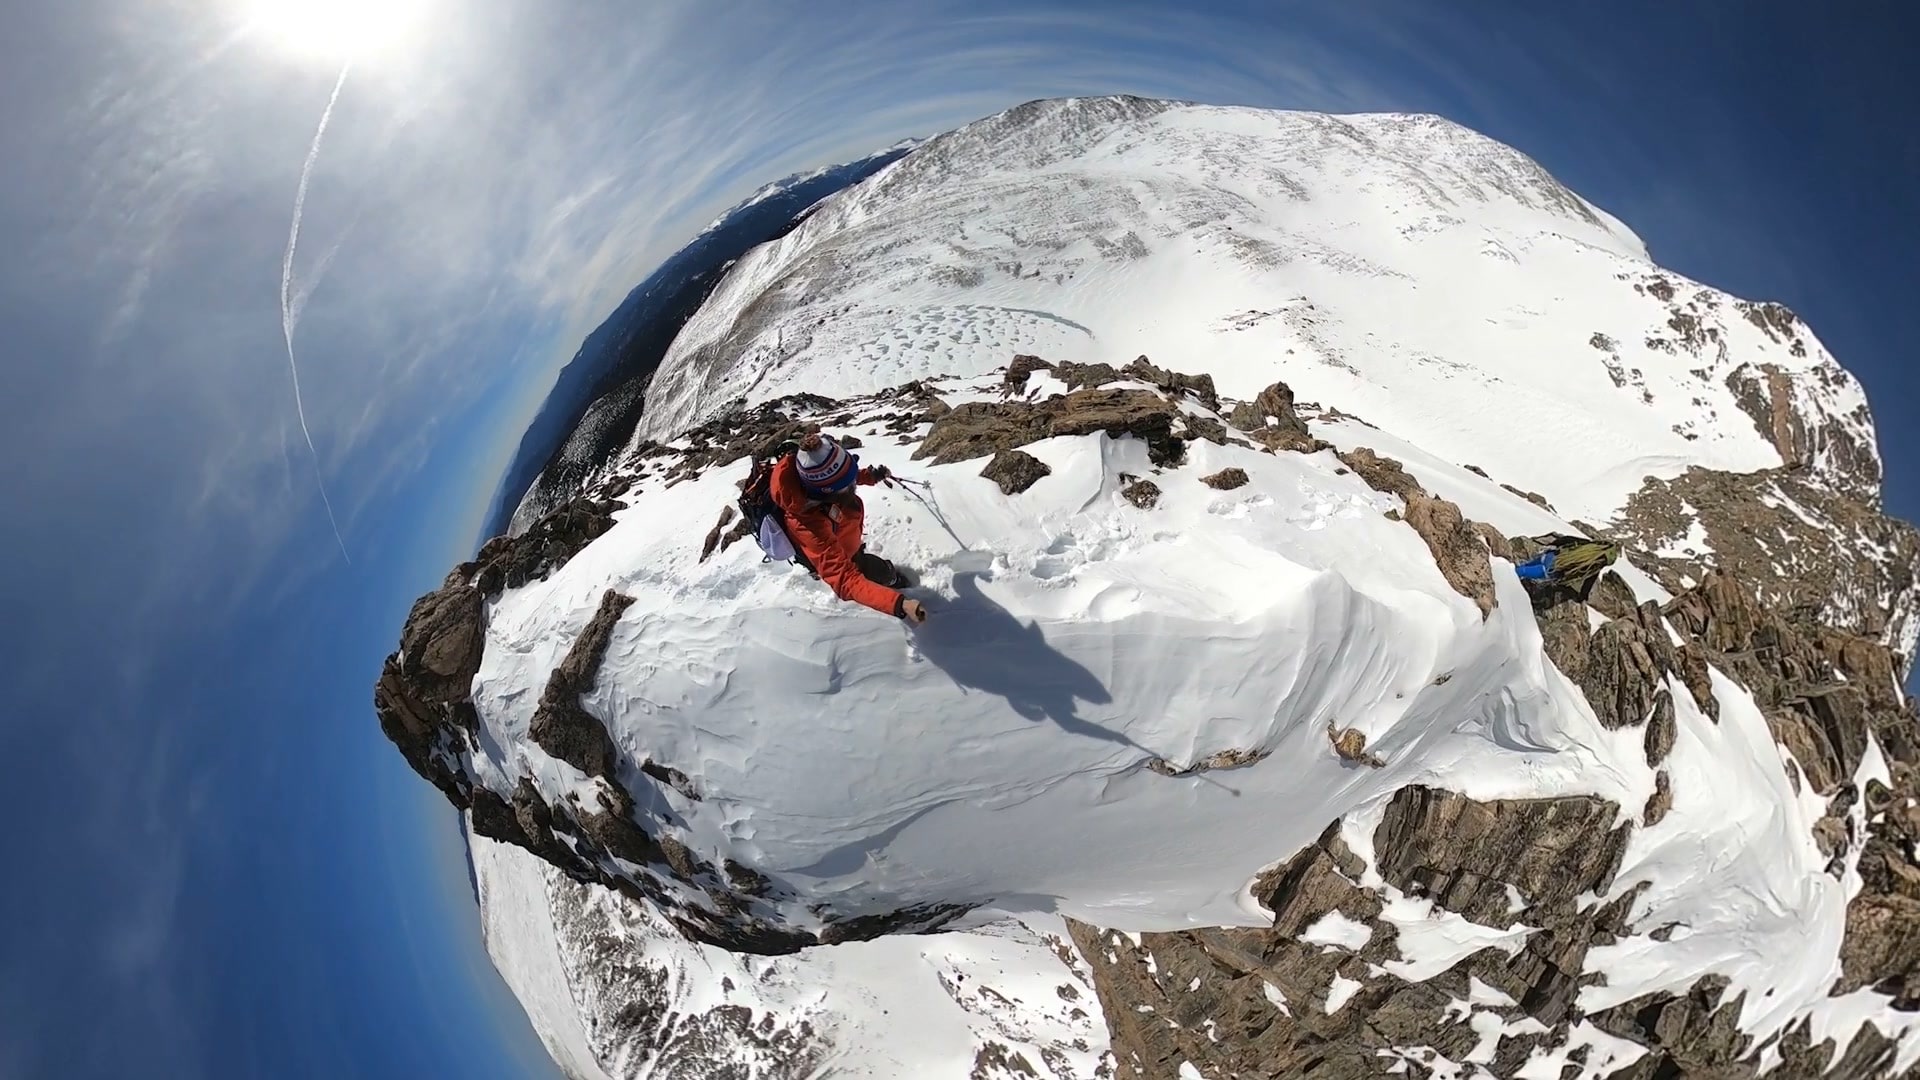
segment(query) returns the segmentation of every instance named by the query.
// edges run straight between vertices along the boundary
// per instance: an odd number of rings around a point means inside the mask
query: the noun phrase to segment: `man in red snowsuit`
[[[927,613],[918,601],[905,598],[897,589],[905,579],[889,561],[863,550],[864,505],[856,487],[880,483],[891,474],[883,467],[859,467],[858,459],[829,436],[813,433],[803,437],[798,450],[780,461],[769,482],[770,496],[784,518],[787,534],[800,558],[839,597],[896,617],[924,623]]]

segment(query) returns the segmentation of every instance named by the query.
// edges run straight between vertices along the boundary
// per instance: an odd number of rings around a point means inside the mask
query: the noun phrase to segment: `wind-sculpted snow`
[[[1240,895],[1273,853],[1304,845],[1328,820],[1416,773],[1467,771],[1512,753],[1566,785],[1637,805],[1651,790],[1651,778],[1621,775],[1612,759],[1640,752],[1597,728],[1565,684],[1538,663],[1538,630],[1516,580],[1489,621],[1441,577],[1417,534],[1383,515],[1395,504],[1350,475],[1330,453],[1309,457],[1201,444],[1191,450],[1193,479],[1171,484],[1150,514],[1121,499],[1122,473],[1151,473],[1144,445],[1095,437],[1029,446],[1053,471],[1024,497],[1007,499],[970,464],[916,469],[890,454],[902,474],[932,483],[928,506],[900,488],[869,494],[870,544],[920,570],[937,615],[915,631],[834,599],[801,571],[768,568],[744,549],[702,567],[697,523],[728,502],[735,476],[726,470],[654,492],[552,578],[509,594],[493,607],[474,698],[489,745],[525,749],[535,700],[523,690],[555,667],[608,588],[635,599],[616,626],[586,708],[606,723],[616,747],[688,774],[699,802],[669,797],[676,835],[697,852],[746,864],[795,890],[782,914],[794,926],[817,925],[816,905],[848,918],[934,902],[1049,910],[1137,930],[1257,920]],[[510,761],[477,760],[481,782],[505,790],[525,769],[555,801],[583,781],[563,763],[520,749]],[[1145,767],[1155,759],[1183,765],[1236,749],[1287,764],[1171,780]],[[1327,750],[1327,725],[1359,728],[1390,767],[1360,774]],[[1229,465],[1247,470],[1250,485],[1221,494],[1196,479]]]

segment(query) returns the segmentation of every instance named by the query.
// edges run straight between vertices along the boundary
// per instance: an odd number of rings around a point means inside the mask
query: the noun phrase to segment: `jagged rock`
[[[1864,986],[1875,986],[1896,979],[1901,990],[1920,967],[1920,900],[1896,893],[1869,893],[1864,891],[1853,899],[1848,908],[1845,935],[1841,949],[1842,977],[1836,989],[1836,993],[1846,993]]]
[[[1545,497],[1539,493],[1520,489],[1510,484],[1502,483],[1500,487],[1550,512],[1554,512],[1554,509]]]
[[[1161,493],[1159,487],[1150,480],[1142,478],[1133,478],[1121,490],[1121,495],[1129,502],[1142,509],[1151,509],[1156,505]],[[1123,480],[1129,478],[1123,475]]]
[[[1486,545],[1489,554],[1511,561],[1515,561],[1515,553],[1511,541],[1497,529],[1486,523],[1472,520],[1469,525]]]
[[[481,662],[484,642],[484,604],[480,591],[462,584],[451,584],[420,598],[413,606],[401,633],[401,666],[420,699],[432,703],[448,703],[466,699]]]
[[[1376,490],[1399,496],[1404,501],[1410,501],[1410,496],[1426,494],[1424,488],[1407,472],[1398,460],[1379,455],[1370,448],[1363,447],[1338,453],[1339,459],[1366,484]]]
[[[579,697],[593,689],[598,669],[619,616],[634,600],[609,588],[603,595],[599,608],[549,678],[529,727],[529,736],[542,750],[586,774],[611,781],[617,773],[617,754],[604,725],[580,706]]]
[[[1586,891],[1603,892],[1610,885],[1624,852],[1628,832],[1614,827],[1619,808],[1609,801],[1586,796],[1540,799],[1476,801],[1454,792],[1417,785],[1400,789],[1392,797],[1375,837],[1377,868],[1389,882],[1482,924],[1505,925],[1510,904],[1503,885],[1514,885],[1536,910],[1571,909],[1575,897]]]
[[[416,600],[402,629],[400,649],[386,658],[375,686],[374,707],[384,734],[397,746],[415,771],[436,785],[458,808],[467,808],[471,786],[457,762],[477,731],[477,721],[469,700],[472,681],[480,665],[484,641],[484,601],[479,591],[465,584],[457,571],[443,587]]]
[[[1272,449],[1303,449],[1315,442],[1305,423],[1298,415],[1294,393],[1284,382],[1275,382],[1260,392],[1252,402],[1237,406],[1230,414],[1229,421],[1235,428],[1262,438]]]
[[[1618,572],[1608,569],[1599,576],[1588,599],[1588,604],[1608,618],[1620,618],[1629,617],[1640,604],[1631,588]]]
[[[1824,456],[1838,485],[1864,495],[1876,491],[1881,480],[1880,463],[1871,445],[1863,445],[1839,423],[1809,427],[1807,415],[1795,404],[1795,375],[1771,363],[1743,363],[1727,375],[1726,384],[1738,405],[1753,421],[1758,433],[1776,448],[1788,469],[1805,469]],[[1770,327],[1765,317],[1753,320],[1771,335],[1778,329],[1784,337],[1793,338],[1796,319],[1790,314]],[[1747,308],[1750,317],[1767,306],[1758,305]],[[1815,378],[1815,372],[1798,375],[1803,379]]]
[[[1335,852],[1343,854],[1357,876],[1357,862],[1340,838],[1337,822],[1326,829],[1318,839],[1280,866],[1263,873],[1253,884],[1252,895],[1274,915],[1273,931],[1288,938],[1297,936],[1330,911],[1339,911],[1342,915],[1364,924],[1376,920],[1383,907],[1377,892],[1361,888],[1352,881]]]
[[[1468,523],[1455,503],[1429,495],[1397,460],[1381,456],[1364,446],[1337,455],[1361,479],[1376,490],[1399,496],[1406,505],[1405,519],[1423,538],[1447,582],[1458,592],[1476,602],[1485,617],[1495,607],[1495,593],[1489,559],[1489,542],[1482,538],[1492,527]]]
[[[1920,530],[1885,515],[1876,502],[1840,492],[1804,473],[1781,469],[1750,473],[1731,473],[1697,468],[1670,480],[1648,479],[1629,500],[1613,526],[1614,537],[1644,550],[1634,560],[1676,594],[1716,572],[1731,578],[1762,607],[1783,613],[1806,612],[1799,620],[1866,637],[1895,650],[1909,648],[1920,632]],[[1647,554],[1690,534],[1704,531],[1707,555],[1657,559]]]
[[[1559,602],[1539,615],[1545,651],[1558,669],[1579,686],[1601,724],[1611,729],[1635,726],[1657,718],[1654,714],[1663,694],[1665,679],[1683,666],[1679,653],[1667,635],[1659,606],[1651,601],[1624,617],[1615,618],[1590,631],[1585,606]],[[1671,747],[1672,705],[1670,698],[1665,702],[1667,733],[1657,735],[1649,732],[1647,745],[1650,763],[1659,738]]]
[[[999,1077],[1012,1077],[1016,1076],[1037,1077],[1038,1073],[1024,1055],[997,1041],[987,1040],[977,1049],[968,1080],[994,1080]]]
[[[1603,726],[1614,729],[1642,724],[1651,717],[1666,674],[1674,668],[1673,647],[1661,624],[1657,604],[1641,610],[1644,619],[1613,619],[1601,625],[1592,635],[1587,663],[1575,678]]]
[[[1707,976],[1681,995],[1662,993],[1639,998],[1588,1017],[1597,1026],[1642,1045],[1657,1046],[1670,1061],[1684,1069],[1679,1075],[1696,1075],[1698,1071],[1718,1068],[1745,1054],[1752,1041],[1739,1031],[1737,1010],[1725,1007],[1721,999],[1728,982],[1721,976]]]
[[[871,940],[878,937],[900,934],[926,934],[935,933],[971,911],[974,905],[962,904],[936,904],[903,909],[882,914],[830,921],[818,932],[818,943],[828,945]]]
[[[1007,369],[1003,381],[1003,389],[1006,394],[1016,396],[1026,393],[1029,379],[1034,371],[1044,370],[1053,371],[1053,365],[1037,356],[1025,354],[1016,354]]]
[[[1829,813],[1815,822],[1812,831],[1816,844],[1824,856],[1830,857],[1845,852],[1848,840],[1848,829],[1846,821]]]
[[[1211,412],[1219,412],[1220,404],[1212,376],[1208,374],[1189,375],[1154,366],[1146,355],[1140,355],[1124,370],[1127,376],[1155,386],[1164,392],[1189,394]]]
[[[1247,445],[1244,441],[1230,434],[1228,428],[1214,417],[1191,414],[1183,414],[1184,427],[1176,433],[1177,437],[1186,442],[1205,441],[1220,445]]]
[[[1051,468],[1033,456],[1021,450],[1002,450],[997,452],[981,472],[982,476],[995,482],[1006,496],[1025,491],[1040,479],[1051,474]]]
[[[597,500],[579,497],[549,511],[520,534],[493,537],[483,545],[474,560],[461,564],[453,574],[475,585],[486,597],[544,578],[613,527],[613,512],[625,505],[609,499]]]
[[[1900,702],[1889,676],[1896,664],[1882,644],[1835,629],[1798,626],[1759,603],[1730,576],[1716,572],[1666,605],[1669,619],[1703,656],[1692,662],[1684,648],[1677,652],[1685,674],[1688,664],[1698,668],[1698,680],[1704,681],[1707,661],[1749,690],[1772,726],[1776,738],[1788,747],[1815,790],[1828,795],[1856,771],[1871,733],[1895,759],[1909,760],[1920,751],[1920,734],[1907,707]]]
[[[512,826],[498,819],[498,806],[489,815],[489,824],[502,830],[498,833],[481,832],[494,839],[519,844],[576,880],[593,881],[599,879],[596,869],[556,835],[555,819],[551,809],[527,777],[521,777],[510,800],[504,800]],[[481,819],[477,813],[473,821],[477,832],[481,830]],[[499,796],[488,791],[490,805]]]
[[[1670,752],[1677,738],[1677,726],[1676,715],[1671,695],[1663,688],[1656,692],[1652,714],[1646,725],[1644,740],[1644,751],[1648,764],[1656,767],[1663,763]]]
[[[1125,378],[1121,371],[1106,363],[1083,363],[1068,361],[1054,366],[1054,373],[1071,391],[1089,388],[1096,388]]]
[[[1244,486],[1250,481],[1246,471],[1237,467],[1230,467],[1202,478],[1202,483],[1218,490],[1232,490]]]
[[[1417,494],[1407,503],[1406,522],[1418,532],[1431,551],[1442,574],[1456,591],[1475,601],[1484,616],[1491,612],[1496,602],[1488,549],[1478,532],[1467,523],[1456,504],[1433,496]]]
[[[1162,398],[1145,391],[1125,390],[1118,391],[1092,390],[1068,395],[1060,399],[1050,419],[1049,432],[1051,436],[1088,435],[1103,431],[1111,436],[1130,435],[1147,442],[1150,462],[1162,467],[1180,464],[1184,457],[1184,443],[1172,435],[1172,426],[1180,411]]]
[[[1020,447],[1049,437],[1094,434],[1103,431],[1113,436],[1132,435],[1147,442],[1152,463],[1162,466],[1178,464],[1184,456],[1184,443],[1173,435],[1173,424],[1181,416],[1175,407],[1152,391],[1087,389],[1039,402],[972,402],[961,405],[935,422],[922,444],[912,455],[915,460],[929,458],[936,464],[947,464]]]
[[[1671,809],[1673,800],[1670,776],[1667,770],[1662,769],[1656,773],[1655,790],[1648,800],[1643,810],[1641,819],[1642,825],[1650,828],[1660,823]]]
[[[398,748],[411,767],[443,793],[456,808],[465,810],[469,805],[471,783],[459,763],[477,723],[470,701],[449,704],[424,700],[412,680],[402,672],[397,652],[386,657],[374,690],[374,708],[383,733]]]
[[[1049,436],[1047,414],[1040,408],[1024,402],[991,403],[987,402],[967,402],[955,408],[935,423],[920,447],[912,455],[915,459],[930,458],[936,464],[945,464],[984,456],[1039,441]]]
[[[633,807],[631,798],[624,790],[603,788],[599,794],[600,810],[580,814],[579,822],[582,833],[604,851],[629,863],[642,867],[666,860],[666,850],[632,819]]]
[[[732,521],[736,513],[733,506],[725,506],[716,522],[704,539],[699,561],[704,563],[721,545],[723,531]]]

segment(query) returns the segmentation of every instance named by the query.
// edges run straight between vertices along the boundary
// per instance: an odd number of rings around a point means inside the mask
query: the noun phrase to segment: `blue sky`
[[[3,471],[6,709],[0,724],[8,888],[0,893],[0,1076],[543,1076],[544,1058],[481,951],[450,813],[381,740],[369,706],[371,681],[411,600],[471,549],[487,497],[559,362],[651,267],[729,204],[769,179],[946,128],[1036,96],[1121,92],[1282,107],[1437,111],[1514,144],[1635,229],[1665,266],[1747,296],[1788,302],[1866,384],[1880,423],[1893,509],[1920,518],[1920,436],[1903,416],[1920,398],[1914,251],[1920,248],[1920,131],[1912,123],[1918,26],[1896,5],[1861,6],[1852,22],[1816,21],[1788,5],[1671,6],[1347,4],[945,3],[696,4],[425,0],[418,31],[355,61],[315,163],[295,268],[296,346],[318,471],[294,413],[278,293],[292,197],[342,55],[312,53],[265,31],[242,0],[84,0],[10,10],[0,49],[0,246]],[[343,559],[314,486],[324,478],[351,562]]]

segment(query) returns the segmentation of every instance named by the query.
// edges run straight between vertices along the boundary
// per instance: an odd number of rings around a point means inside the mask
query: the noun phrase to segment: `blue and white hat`
[[[809,489],[820,494],[831,494],[852,485],[857,479],[858,459],[830,436],[821,435],[817,446],[810,448],[804,446],[796,452],[796,462],[801,481]]]

